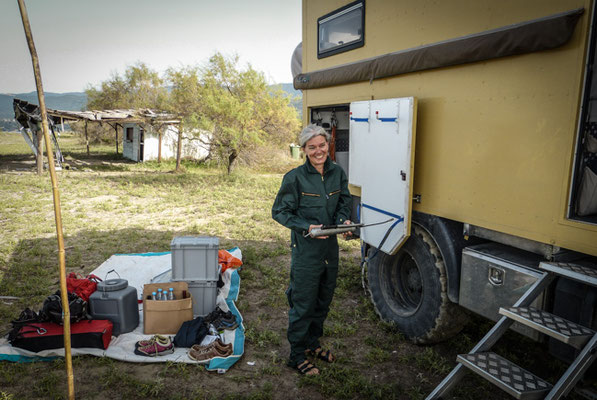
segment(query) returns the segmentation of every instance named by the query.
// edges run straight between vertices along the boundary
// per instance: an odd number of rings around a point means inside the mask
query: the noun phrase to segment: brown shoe
[[[203,346],[203,347],[195,345],[191,349],[188,354],[189,358],[195,361],[203,361],[211,359],[215,357],[229,357],[232,353],[232,349],[220,350],[215,346]]]

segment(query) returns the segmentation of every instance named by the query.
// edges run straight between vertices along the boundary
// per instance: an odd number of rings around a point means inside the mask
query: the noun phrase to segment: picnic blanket
[[[170,281],[171,273],[171,252],[161,253],[125,254],[117,254],[112,256],[91,273],[103,279],[109,271],[113,270],[122,278],[127,280],[130,286],[136,287],[140,301],[143,290],[143,285],[147,283],[164,282]],[[216,304],[224,311],[230,310],[236,317],[240,327],[232,331],[227,329],[219,335],[224,342],[233,344],[233,354],[225,358],[216,357],[203,363],[207,370],[223,373],[239,360],[244,352],[244,345],[245,337],[242,317],[235,304],[238,297],[240,286],[240,277],[237,269],[228,268],[221,275],[224,286],[218,289]],[[109,347],[105,350],[92,348],[71,348],[72,355],[91,355],[111,358],[123,361],[149,363],[168,362],[198,363],[187,356],[189,348],[176,348],[173,354],[154,357],[146,357],[133,354],[135,342],[152,336],[143,334],[143,317],[142,303],[139,304],[140,320],[139,326],[133,331],[112,338]],[[64,348],[43,351],[36,353],[13,347],[9,344],[6,338],[1,338],[0,343],[0,360],[19,362],[47,361],[59,357],[64,357]],[[234,256],[242,260],[242,252],[236,247],[228,251]],[[201,344],[206,344],[212,341],[217,337],[208,335]]]

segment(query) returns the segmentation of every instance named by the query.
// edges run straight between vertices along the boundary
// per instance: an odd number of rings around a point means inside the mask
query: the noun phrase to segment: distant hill
[[[5,131],[18,130],[19,126],[14,119],[13,103],[13,99],[16,98],[27,101],[33,104],[38,104],[37,92],[29,92],[31,93],[7,94],[0,94],[0,129]],[[45,92],[45,100],[47,108],[72,111],[80,111],[86,109],[87,95],[83,92],[59,93]]]
[[[29,92],[31,93],[9,94],[0,94],[0,129],[7,131],[19,130],[19,126],[14,119],[13,103],[13,99],[16,98],[27,101],[33,104],[38,104],[37,92]],[[46,106],[52,109],[74,111],[81,111],[86,109],[87,97],[84,92],[56,93],[45,92],[45,98]],[[292,83],[284,83],[272,86],[280,86],[288,95],[293,97],[291,104],[297,109],[300,116],[302,113],[302,92],[294,89]]]

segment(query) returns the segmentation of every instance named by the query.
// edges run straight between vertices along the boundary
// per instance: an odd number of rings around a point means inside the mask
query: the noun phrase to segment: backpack
[[[63,313],[60,289],[56,293],[47,297],[44,302],[40,313],[41,320],[62,324],[62,313]],[[85,301],[75,294],[68,292],[68,298],[71,322],[77,322],[83,319],[91,319],[87,311],[87,302]]]
[[[11,321],[12,327],[8,334],[8,341],[12,344],[13,340],[18,337],[19,332],[22,328],[31,324],[36,323],[41,321],[41,317],[34,311],[29,308],[25,308],[21,313],[18,319]]]
[[[173,341],[175,346],[180,347],[191,347],[195,344],[199,344],[204,338],[208,332],[208,328],[202,317],[198,317],[192,320],[183,322],[182,326],[177,333]]]

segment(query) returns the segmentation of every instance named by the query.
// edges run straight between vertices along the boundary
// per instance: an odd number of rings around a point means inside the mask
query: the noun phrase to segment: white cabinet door
[[[416,98],[403,98],[353,102],[350,106],[350,149],[349,160],[350,166],[349,183],[361,187],[360,222],[367,224],[391,220],[387,223],[361,229],[361,239],[365,242],[389,254],[395,254],[410,234],[412,194],[416,116]]]

